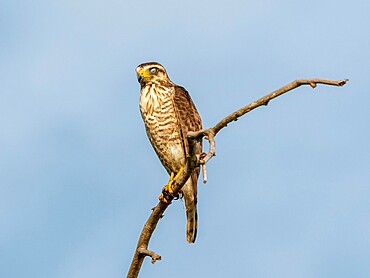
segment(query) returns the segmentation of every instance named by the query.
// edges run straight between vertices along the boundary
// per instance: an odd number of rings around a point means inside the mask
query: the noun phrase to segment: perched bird
[[[189,131],[197,131],[202,129],[201,119],[197,110],[188,92],[182,87],[172,82],[169,78],[165,69],[161,64],[154,62],[140,64],[136,69],[137,77],[141,86],[140,103],[140,110],[145,126],[147,135],[153,147],[165,169],[171,176],[168,185],[164,188],[171,192],[171,185],[174,180],[175,175],[180,173],[185,165],[188,152],[188,142],[186,136]],[[196,238],[197,230],[197,182],[199,174],[199,167],[197,167],[183,187],[182,192],[185,202],[187,221],[186,238],[189,243],[194,243]],[[198,142],[196,151],[198,155],[202,153],[202,143]],[[166,202],[165,196],[161,195],[160,200]]]

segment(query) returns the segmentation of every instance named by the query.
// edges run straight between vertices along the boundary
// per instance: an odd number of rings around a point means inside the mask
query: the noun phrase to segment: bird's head
[[[165,69],[164,68],[161,64],[154,62],[147,62],[149,63],[144,63],[138,66],[136,69],[137,74],[138,82],[143,85],[147,83],[152,82],[169,81],[169,79]]]

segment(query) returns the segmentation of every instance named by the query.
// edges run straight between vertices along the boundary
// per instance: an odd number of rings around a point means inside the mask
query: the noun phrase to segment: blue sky
[[[180,1],[14,1],[1,1],[0,18],[0,222],[0,277],[70,278],[79,277],[125,277],[140,231],[168,177],[147,140],[138,107],[139,85],[136,80],[135,67],[142,62],[157,61],[164,65],[173,81],[187,88],[199,110],[205,127],[210,126],[234,110],[295,79],[317,77],[336,79],[349,78],[350,82],[343,88],[319,86],[314,90],[308,87],[300,88],[271,102],[268,107],[259,108],[225,129],[217,137],[217,156],[208,163],[209,182],[205,186],[199,183],[199,231],[196,243],[190,246],[185,239],[185,215],[183,201],[177,201],[170,206],[151,239],[150,248],[162,255],[163,260],[153,265],[146,259],[140,277],[342,277],[366,277],[370,271],[370,181],[369,74],[370,70],[369,1]]]

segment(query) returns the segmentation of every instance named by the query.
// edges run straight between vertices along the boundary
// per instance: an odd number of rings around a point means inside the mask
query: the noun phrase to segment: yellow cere
[[[140,69],[139,71],[138,69],[138,74],[144,77],[149,77],[150,75],[149,71],[147,69],[146,71],[142,69]]]

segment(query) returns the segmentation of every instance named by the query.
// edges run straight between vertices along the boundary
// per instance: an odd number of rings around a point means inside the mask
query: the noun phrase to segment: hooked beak
[[[145,77],[149,77],[145,75],[147,75],[147,74],[142,68],[138,67],[136,70],[138,82],[141,83],[141,82],[144,78]]]
[[[137,74],[137,79],[139,83],[140,83],[143,78],[143,76],[138,73]]]

